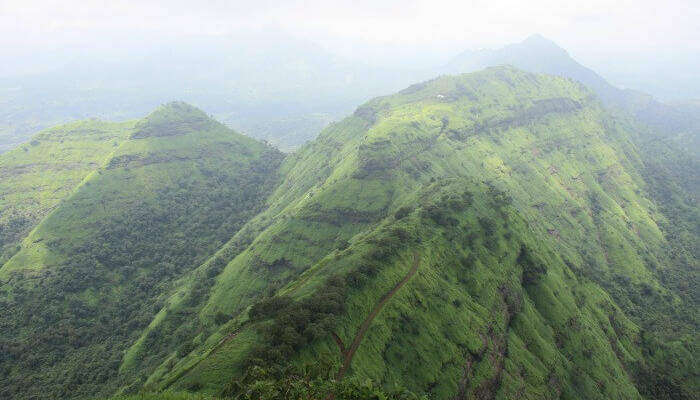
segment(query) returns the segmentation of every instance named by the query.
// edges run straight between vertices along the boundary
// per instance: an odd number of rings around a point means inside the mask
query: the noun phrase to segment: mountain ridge
[[[84,397],[145,392],[186,391],[209,395],[284,398],[284,389],[310,397],[367,398],[356,391],[405,389],[419,396],[438,398],[565,398],[605,399],[690,398],[699,389],[696,380],[698,344],[696,230],[691,186],[683,182],[682,159],[668,159],[660,148],[642,146],[650,132],[627,118],[607,110],[591,89],[572,79],[526,72],[510,67],[492,67],[476,73],[440,77],[367,102],[288,157],[208,119],[199,124],[202,113],[179,102],[166,105],[141,122],[148,134],[127,137],[89,180],[41,222],[5,269],[21,271],[20,257],[35,255],[40,247],[57,256],[37,274],[12,273],[0,287],[0,308],[19,310],[0,319],[0,367],[4,373],[0,394],[18,398]]]
[[[582,65],[572,58],[567,51],[559,46],[553,41],[535,33],[519,43],[510,44],[495,50],[467,51],[457,56],[443,68],[443,72],[456,73],[474,71],[493,65],[508,64],[524,70],[536,73],[544,73],[571,78],[581,82],[594,91],[606,105],[631,115],[639,121],[644,123],[663,134],[682,134],[690,132],[697,138],[700,123],[697,119],[684,114],[683,106],[676,106],[659,102],[650,95],[637,90],[619,88],[611,84],[592,70]],[[697,108],[688,101],[685,106],[697,114]]]
[[[632,223],[639,224],[639,232],[649,243],[659,243],[663,235],[656,226],[649,214],[639,213],[644,209],[647,199],[634,200],[636,195],[631,190],[625,189],[617,193],[616,184],[604,182],[607,180],[618,181],[617,186],[626,187],[634,183],[642,184],[642,177],[634,173],[627,175],[623,171],[628,168],[632,172],[640,166],[638,158],[628,159],[622,154],[633,151],[634,145],[622,133],[624,122],[614,122],[609,116],[601,122],[586,122],[592,116],[603,111],[590,92],[576,82],[523,73],[512,68],[492,68],[478,74],[464,75],[459,77],[443,77],[418,85],[401,92],[398,95],[383,97],[371,101],[360,107],[351,118],[332,126],[315,141],[300,151],[294,158],[304,160],[309,154],[331,154],[336,151],[337,155],[329,157],[342,161],[334,167],[335,170],[315,176],[323,183],[311,186],[314,189],[299,192],[300,196],[297,204],[285,207],[288,211],[277,215],[277,222],[263,229],[259,236],[246,248],[238,251],[225,261],[207,304],[201,308],[200,319],[207,321],[219,310],[225,314],[233,315],[233,320],[224,325],[224,328],[202,343],[203,349],[198,349],[174,365],[174,371],[168,372],[162,366],[157,373],[149,378],[147,382],[149,389],[168,388],[185,389],[189,387],[201,387],[205,392],[215,391],[227,382],[231,375],[242,374],[241,364],[245,364],[245,357],[241,355],[251,351],[264,358],[265,353],[259,353],[251,343],[266,337],[265,331],[254,327],[257,323],[251,315],[250,319],[245,318],[246,298],[254,298],[255,296],[240,294],[264,292],[264,288],[257,289],[249,283],[256,282],[256,287],[261,277],[266,276],[272,280],[276,274],[282,274],[282,288],[278,290],[278,296],[291,296],[300,300],[299,307],[307,307],[304,298],[313,299],[314,288],[323,288],[323,277],[332,282],[334,271],[328,270],[335,263],[344,266],[339,268],[342,271],[348,271],[347,280],[350,290],[362,290],[362,282],[371,282],[378,279],[381,269],[378,271],[371,264],[379,263],[394,272],[396,267],[389,267],[392,263],[384,264],[385,256],[391,260],[396,251],[403,248],[392,235],[407,235],[403,242],[413,243],[410,238],[423,237],[422,243],[428,239],[440,243],[439,235],[428,233],[427,227],[419,228],[418,226],[412,228],[402,227],[410,232],[414,229],[425,233],[393,233],[402,231],[391,228],[394,225],[391,212],[397,209],[402,202],[392,200],[408,195],[405,191],[417,183],[411,183],[410,176],[420,177],[423,182],[428,182],[425,171],[436,171],[440,179],[447,179],[444,184],[446,188],[454,186],[474,190],[481,185],[481,189],[478,189],[483,203],[496,204],[495,209],[511,207],[507,199],[508,195],[500,194],[498,179],[513,183],[518,182],[515,178],[508,178],[509,174],[530,174],[529,169],[524,165],[507,166],[506,160],[491,159],[486,153],[479,157],[469,157],[461,161],[462,165],[469,159],[474,171],[482,171],[499,178],[480,184],[455,176],[449,170],[465,171],[456,159],[442,167],[437,167],[445,161],[434,163],[443,157],[448,159],[455,156],[453,151],[491,142],[491,146],[500,146],[499,140],[507,140],[498,134],[504,132],[523,134],[522,129],[532,129],[532,124],[543,132],[557,132],[540,127],[543,121],[558,121],[560,114],[571,114],[576,124],[594,123],[586,128],[592,133],[580,139],[562,122],[554,123],[557,128],[568,133],[569,146],[583,139],[582,145],[591,140],[591,148],[576,158],[593,164],[606,160],[597,153],[618,154],[620,160],[607,166],[604,164],[603,172],[597,171],[592,176],[585,177],[573,175],[567,179],[568,185],[588,185],[594,190],[590,200],[570,200],[579,205],[570,209],[576,213],[569,217],[559,216],[559,209],[567,203],[547,205],[546,197],[522,203],[524,188],[519,189],[516,196],[511,187],[506,192],[521,199],[517,208],[521,214],[532,215],[532,208],[548,210],[544,215],[537,218],[562,218],[561,223],[570,224],[577,218],[584,218],[578,223],[583,224],[583,229],[567,240],[567,246],[557,245],[557,241],[564,240],[563,226],[543,226],[538,223],[537,236],[561,251],[571,245],[575,248],[585,242],[585,235],[597,235],[599,243],[596,246],[601,246],[592,260],[581,262],[581,255],[573,255],[571,247],[563,253],[572,258],[566,262],[551,260],[551,250],[533,257],[546,257],[552,265],[561,265],[563,276],[580,276],[576,279],[593,280],[584,286],[593,285],[593,288],[583,289],[593,297],[606,297],[605,290],[612,289],[602,285],[608,281],[604,274],[621,274],[638,282],[633,285],[647,285],[664,293],[672,293],[655,283],[656,279],[633,252],[642,250],[631,250],[642,245],[634,236],[615,239],[615,229],[627,230],[630,222],[622,222],[630,216],[620,217],[634,210],[632,215],[637,215]],[[641,360],[639,350],[635,348],[636,323],[649,324],[641,313],[634,316],[635,322],[618,320],[626,313],[639,313],[627,307],[624,312],[612,305],[616,302],[627,302],[637,289],[623,289],[615,294],[615,301],[609,300],[619,323],[626,327],[607,328],[621,332],[628,332],[621,335],[612,346],[618,346],[626,356],[615,362],[603,356],[610,367],[621,371],[636,365],[631,360]],[[532,113],[527,107],[518,103],[519,97],[509,91],[516,88],[524,91],[521,93],[543,97],[544,99],[561,99],[563,95],[547,92],[538,84],[552,85],[547,87],[556,93],[556,90],[571,90],[565,97],[574,94],[573,101],[584,104],[583,108],[556,108],[547,107],[548,113]],[[551,176],[557,177],[577,164],[571,164],[565,169],[562,163],[571,163],[567,158],[577,153],[570,153],[562,158],[562,155],[557,155],[557,165],[536,165],[543,175],[537,178],[540,183],[538,187],[547,187],[553,184],[553,197],[568,199],[573,193],[566,194],[568,191],[578,192],[571,187],[564,190],[561,183],[554,183],[563,178],[545,178]],[[312,346],[310,350],[302,346],[297,363],[310,362],[319,356],[325,360],[326,353],[335,354],[336,344],[331,334],[304,346]],[[637,385],[639,384],[632,376],[620,381],[625,374],[618,372],[615,376],[606,378],[602,374],[590,379],[613,379],[616,389],[606,383],[605,390],[619,390],[616,395],[623,398],[638,398]],[[377,361],[377,350],[361,350],[358,353],[360,366],[353,370],[359,377],[375,377],[377,366],[391,361]],[[422,211],[417,214],[427,216],[428,219],[446,225],[448,230],[453,218],[451,212],[442,211],[451,200],[440,200],[440,196],[437,197],[439,206],[430,204],[421,206]],[[380,281],[385,289],[375,288],[362,296],[353,297],[347,310],[354,317],[350,318],[364,318],[361,310],[367,310],[367,299],[376,297],[376,293],[384,293],[392,284],[390,281]],[[503,371],[503,364],[492,365],[481,372],[487,376],[482,389],[476,383],[461,389],[465,394],[473,390],[487,392],[497,389],[489,389],[492,379],[496,379]],[[529,259],[531,256],[518,256],[517,260],[511,259],[517,269],[519,264],[534,264],[533,270],[522,277],[528,288],[533,282],[540,282],[542,272],[541,261],[518,261],[520,258]],[[545,140],[535,146],[544,148],[525,150],[537,159],[545,151],[556,155],[559,147],[568,145],[563,136],[551,144],[551,139]],[[482,234],[488,237],[494,233],[478,233],[504,229],[491,227],[493,216],[480,218],[473,229],[477,238]],[[610,396],[612,392],[605,394],[586,384],[575,390],[572,387],[557,389],[567,391],[572,397],[574,392],[583,390],[588,398]],[[505,362],[505,357],[502,353],[504,344],[495,338],[489,343],[488,351],[495,351],[492,356]],[[343,322],[333,333],[349,344],[352,328]],[[353,272],[353,265],[359,260],[352,254],[368,251],[367,261],[371,265]],[[316,232],[327,232],[311,241],[314,245],[309,247],[310,239],[303,239],[304,247],[297,247],[295,239],[310,235],[309,223]],[[420,393],[425,390],[425,386],[407,383],[419,378],[400,375],[388,379],[397,379]],[[206,348],[219,344],[230,332],[235,332],[235,339],[225,342],[210,359]],[[446,392],[453,392],[457,378],[449,383],[445,380],[440,383],[439,397],[446,397]],[[468,111],[465,114],[444,114],[453,102]],[[377,252],[386,255],[373,258],[371,248],[385,242],[389,249]],[[526,111],[518,116],[517,112],[513,118],[503,118],[495,110]],[[293,176],[296,168],[300,171],[311,171],[304,166],[304,161],[297,161],[301,164],[291,165],[289,172]],[[596,209],[590,221],[577,207]],[[485,101],[481,111],[472,106],[462,106],[461,102],[466,101],[468,103]],[[340,200],[337,195],[330,196],[330,193],[338,193],[341,187],[349,189],[344,191],[347,200]],[[443,156],[431,157],[432,163],[422,164],[421,157],[427,157],[434,152]],[[495,99],[491,103],[477,94],[482,89]],[[483,116],[475,121],[460,121],[462,115]],[[510,257],[523,254],[512,241]],[[586,271],[589,267],[577,264],[593,263],[598,265],[596,272]],[[284,284],[297,270],[301,274],[297,283],[293,277],[291,283]],[[343,243],[338,249],[350,249],[348,250],[332,250],[330,253],[324,253],[333,248],[329,246],[337,242]],[[440,185],[435,186],[435,190],[447,190],[444,196],[450,199],[455,194],[447,189],[439,189]],[[624,250],[620,252],[606,242],[618,242]],[[625,268],[617,259],[636,260]],[[572,379],[563,372],[557,378],[561,382]],[[297,265],[311,262],[314,265],[305,270]],[[350,229],[348,233],[335,234],[338,228]],[[494,260],[487,258],[480,262],[493,266]],[[541,314],[546,308],[544,302],[536,307]],[[492,288],[493,293],[516,290]],[[509,297],[518,295],[504,295],[506,303],[515,301]],[[273,319],[282,318],[281,321],[288,321],[283,316],[267,315]],[[520,326],[520,334],[529,335],[525,327]],[[630,211],[621,211],[619,204],[630,203],[624,207]],[[524,97],[534,105],[538,98]],[[609,217],[596,216],[596,213],[611,213]],[[308,258],[312,249],[317,252],[315,258]],[[455,210],[462,210],[457,196]],[[525,241],[527,229],[518,234]],[[382,221],[373,229],[370,221]],[[394,179],[409,179],[403,185]],[[509,108],[509,100],[520,107]],[[381,381],[390,386],[398,381]],[[392,364],[396,371],[402,371],[398,364]],[[610,350],[603,350],[607,345],[599,349],[601,355]],[[178,312],[176,306],[168,312],[176,314]],[[227,365],[228,373],[221,370],[222,365]],[[497,323],[508,332],[508,326],[503,327],[502,321]],[[410,119],[407,122],[400,119],[404,115]],[[528,93],[527,85],[531,85],[533,92]],[[487,208],[480,208],[481,212],[488,214]],[[492,251],[499,251],[498,247],[488,247]],[[469,81],[468,85],[462,83],[461,78]],[[567,284],[558,284],[561,291]],[[420,369],[429,376],[430,370]],[[605,191],[616,194],[611,198]],[[478,354],[484,350],[471,349]],[[364,238],[378,237],[365,242]],[[277,247],[288,249],[282,253]],[[371,133],[361,134],[366,128]],[[511,216],[512,211],[501,211]],[[230,294],[237,293],[234,301]],[[579,147],[569,147],[570,152]],[[658,318],[660,314],[654,314],[652,318]],[[519,158],[524,153],[516,152]],[[544,200],[541,206],[536,202]],[[159,380],[167,386],[160,386]],[[507,162],[515,162],[515,157]],[[282,183],[282,188],[290,184]],[[589,306],[594,310],[599,306]],[[608,219],[618,222],[605,222]],[[594,340],[581,338],[575,340]],[[277,296],[270,297],[272,302]],[[465,148],[463,143],[471,145]],[[611,150],[614,145],[618,150]],[[372,205],[357,207],[362,204]],[[426,358],[426,353],[419,353]],[[403,151],[409,152],[401,156]],[[319,321],[319,325],[327,322]],[[410,118],[416,118],[412,123]],[[635,368],[641,368],[642,363]],[[534,206],[528,203],[535,202]],[[420,108],[426,106],[426,109]]]

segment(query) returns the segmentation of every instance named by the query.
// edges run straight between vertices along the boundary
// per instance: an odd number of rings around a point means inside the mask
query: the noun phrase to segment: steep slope
[[[18,250],[18,244],[36,224],[65,198],[91,173],[97,169],[129,134],[133,123],[112,123],[92,120],[78,122],[49,129],[34,136],[30,142],[0,157],[0,266]]]
[[[41,221],[22,242],[21,248],[0,269],[0,397],[18,399],[91,397],[110,394],[126,381],[138,380],[138,376],[117,376],[123,350],[136,339],[161,306],[163,298],[177,281],[210,256],[262,207],[265,199],[276,183],[277,169],[283,157],[278,151],[234,132],[187,104],[172,103],[160,108],[136,124],[128,137],[66,198]]]
[[[369,378],[386,388],[402,387],[437,398],[555,398],[586,399],[691,398],[698,390],[697,248],[697,219],[680,230],[690,241],[675,242],[664,209],[658,206],[634,139],[639,134],[635,126],[606,112],[592,93],[575,81],[499,67],[473,74],[439,78],[364,104],[350,117],[326,129],[320,137],[284,162],[285,178],[269,200],[269,207],[243,227],[214,257],[203,263],[169,301],[122,361],[122,372],[152,369],[150,376],[124,390],[182,390],[278,398],[288,378],[313,369],[317,376],[358,381]],[[184,345],[177,349],[172,338],[181,337]],[[159,354],[160,367],[147,357]],[[180,330],[183,320],[195,326]]]
[[[62,200],[68,196],[89,174],[95,170],[128,135],[133,122],[115,123],[96,121],[82,121],[46,130],[34,136],[30,142],[23,146],[0,156],[0,246],[0,266],[18,250],[19,241]]]

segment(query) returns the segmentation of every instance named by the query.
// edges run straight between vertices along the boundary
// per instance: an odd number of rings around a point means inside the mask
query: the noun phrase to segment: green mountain
[[[117,370],[124,350],[152,320],[179,279],[209,257],[259,211],[276,181],[276,169],[283,157],[280,153],[256,141],[238,134],[209,118],[206,114],[183,103],[173,103],[162,107],[134,125],[107,125],[102,132],[90,127],[90,123],[45,132],[35,138],[44,151],[32,150],[21,156],[37,165],[54,152],[76,161],[76,172],[82,160],[93,170],[84,173],[78,185],[71,176],[60,177],[65,183],[57,182],[63,198],[54,207],[24,238],[20,248],[0,269],[2,315],[0,337],[3,398],[54,398],[81,397],[112,393],[130,377],[118,377]],[[56,181],[52,175],[34,173],[31,198],[41,198]],[[61,139],[72,129],[81,137],[73,143]],[[3,156],[3,167],[10,164],[17,151]],[[93,161],[81,155],[92,151],[102,154]],[[37,207],[36,215],[53,204]]]
[[[86,398],[116,394],[127,398],[190,399],[196,394],[244,399],[322,398],[547,399],[693,399],[700,390],[698,375],[698,255],[697,160],[630,118],[609,112],[589,89],[574,80],[501,67],[470,74],[441,77],[365,103],[349,117],[326,128],[317,139],[284,159],[274,150],[233,133],[185,104],[171,104],[139,122],[109,158],[26,236],[19,251],[2,267],[0,355],[0,394],[10,398]]]
[[[280,365],[330,364],[338,377],[369,378],[388,388],[400,386],[438,398],[550,398],[683,398],[697,392],[697,251],[695,242],[672,243],[667,229],[670,216],[662,213],[649,186],[634,126],[607,113],[588,90],[573,81],[523,73],[509,68],[495,68],[477,74],[443,78],[410,87],[397,95],[378,99],[359,108],[353,116],[325,131],[320,138],[287,161],[289,173],[271,200],[272,208],[250,224],[260,232],[247,248],[235,240],[207,300],[198,312],[203,325],[217,312],[234,317],[210,337],[196,336],[189,356],[168,359],[146,380],[146,389],[194,389],[211,392],[248,385],[250,364],[273,369]],[[697,208],[690,208],[690,228],[683,235],[697,236]],[[182,311],[176,302],[165,311],[176,315]],[[262,221],[276,217],[267,228]]]

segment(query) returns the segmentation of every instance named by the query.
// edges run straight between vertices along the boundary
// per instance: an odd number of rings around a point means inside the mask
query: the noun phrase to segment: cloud
[[[343,43],[363,43],[369,46],[386,45],[402,46],[491,47],[519,40],[536,32],[552,38],[575,53],[586,54],[591,48],[600,53],[620,51],[643,51],[658,49],[700,50],[700,2],[695,0],[588,0],[584,2],[555,0],[365,0],[343,1],[313,0],[259,0],[253,1],[189,0],[0,0],[0,44],[5,48],[26,49],[92,45],[96,43],[120,39],[155,40],[159,38],[195,35],[242,35],[269,30],[283,31],[293,35],[334,46]]]

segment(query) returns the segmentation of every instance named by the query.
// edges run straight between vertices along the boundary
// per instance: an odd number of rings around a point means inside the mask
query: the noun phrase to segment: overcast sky
[[[700,53],[700,0],[595,0],[577,1],[555,0],[359,0],[349,1],[315,0],[304,1],[292,0],[103,0],[0,0],[0,46],[4,55],[12,58],[5,68],[22,65],[26,60],[40,58],[41,54],[58,55],[78,50],[106,49],[118,42],[146,43],[194,35],[241,35],[274,32],[311,40],[345,57],[363,59],[376,64],[395,62],[436,63],[460,50],[499,46],[519,41],[534,33],[539,33],[557,42],[580,61],[593,67],[609,64],[613,55],[623,55],[628,61],[668,63],[697,61]]]

